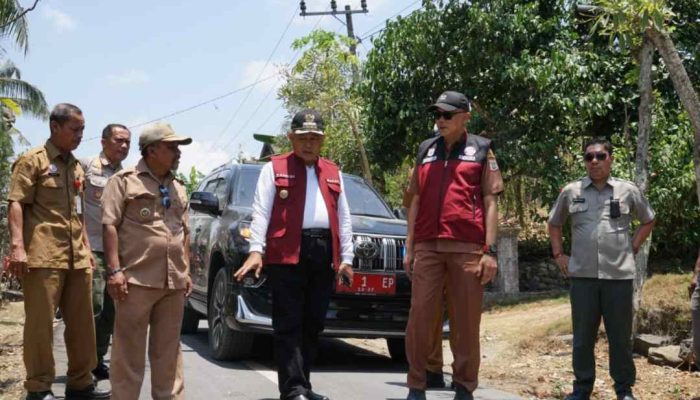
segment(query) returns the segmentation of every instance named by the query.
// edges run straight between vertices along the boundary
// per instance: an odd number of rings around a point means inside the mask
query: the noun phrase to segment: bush
[[[643,290],[640,309],[637,316],[638,320],[638,332],[660,335],[667,335],[673,337],[675,342],[690,337],[691,327],[691,320],[690,303],[687,288],[691,280],[691,274],[667,274],[652,276],[646,283]]]

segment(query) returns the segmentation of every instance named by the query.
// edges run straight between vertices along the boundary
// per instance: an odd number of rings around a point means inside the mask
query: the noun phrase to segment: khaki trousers
[[[453,381],[463,386],[470,392],[475,390],[478,385],[478,373],[480,361],[479,335],[483,290],[478,277],[480,253],[451,253],[420,250],[416,251],[412,283],[411,307],[406,332],[406,348],[409,365],[408,388],[424,390],[426,386],[426,373],[428,357],[434,347],[435,313],[442,301],[444,290],[446,285],[452,336],[451,345],[454,357],[453,368]]]
[[[184,399],[184,382],[182,358],[180,343],[180,332],[184,307],[184,290],[176,290],[152,288],[129,284],[125,301],[115,301],[115,321],[110,366],[110,381],[112,389],[112,400],[138,400],[144,375],[145,365],[146,344],[148,338],[148,352],[151,376],[151,395],[153,399],[161,400],[170,399]]]
[[[32,392],[50,391],[55,377],[55,363],[53,355],[53,322],[56,309],[60,309],[65,326],[64,337],[68,360],[67,380],[66,387],[73,389],[82,389],[92,384],[91,370],[96,367],[95,344],[95,335],[91,296],[92,269],[88,268],[84,269],[66,269],[30,268],[28,273],[21,279],[24,296],[25,317],[23,355],[27,376],[24,386],[27,391]]]

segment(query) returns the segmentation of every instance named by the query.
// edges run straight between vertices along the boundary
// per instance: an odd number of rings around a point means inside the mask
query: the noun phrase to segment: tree
[[[313,108],[318,110],[326,122],[326,143],[324,151],[330,158],[339,163],[342,169],[347,172],[361,172],[365,179],[372,185],[369,160],[365,151],[363,129],[365,124],[361,116],[362,102],[353,79],[355,73],[359,68],[359,59],[348,50],[356,42],[344,36],[322,30],[315,30],[308,35],[294,41],[291,47],[296,50],[305,49],[301,57],[291,69],[285,71],[286,82],[277,92],[291,115],[304,108]]]
[[[535,209],[551,202],[564,182],[581,173],[580,156],[583,137],[604,133],[609,136],[624,125],[625,102],[632,96],[633,87],[623,80],[630,67],[629,62],[610,45],[583,39],[568,1],[475,0],[470,2],[454,1],[437,2],[425,1],[421,9],[404,18],[388,23],[381,35],[375,39],[364,68],[366,78],[363,93],[367,107],[367,146],[370,159],[378,163],[381,170],[392,170],[402,163],[407,154],[414,154],[418,143],[431,135],[433,122],[426,108],[442,90],[456,89],[464,92],[474,100],[477,109],[468,130],[493,138],[506,184],[505,209],[515,213],[532,206],[527,212],[535,216]]]
[[[177,178],[184,182],[188,198],[192,192],[194,192],[205,175],[201,172],[196,169],[196,167],[192,166],[187,176],[179,171],[177,174]]]
[[[687,113],[694,130],[694,165],[696,181],[696,194],[700,203],[700,101],[670,33],[674,29],[669,20],[675,15],[666,0],[596,0],[594,4],[598,7],[596,19],[603,32],[613,38],[619,40],[621,46],[628,47],[645,40],[651,41],[659,52],[669,73],[676,92]]]

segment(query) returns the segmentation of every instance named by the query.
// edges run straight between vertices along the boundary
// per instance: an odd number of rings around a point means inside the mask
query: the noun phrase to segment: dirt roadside
[[[24,322],[24,315],[23,302],[9,302],[3,304],[0,308],[0,399],[20,399],[24,397],[23,382],[25,372],[22,360],[22,338]]]
[[[520,395],[528,399],[562,399],[571,389],[573,374],[571,363],[571,344],[564,335],[570,333],[570,307],[567,298],[552,300],[544,300],[531,303],[499,308],[484,312],[481,324],[482,361],[479,379],[484,385]],[[649,364],[645,358],[634,356],[637,369],[637,382],[634,388],[636,398],[648,400],[700,400],[700,373],[683,371]],[[597,379],[592,399],[607,400],[616,398],[608,372],[607,342],[602,331],[596,349]],[[358,340],[362,345],[389,356],[383,340]],[[452,359],[448,340],[443,340],[444,372],[450,374]]]

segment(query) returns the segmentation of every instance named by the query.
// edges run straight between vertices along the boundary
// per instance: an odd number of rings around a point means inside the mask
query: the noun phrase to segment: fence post
[[[518,235],[520,230],[520,226],[504,225],[498,226],[498,238],[497,242],[498,250],[498,272],[494,284],[494,290],[497,292],[510,294],[519,292],[519,278],[518,255]]]

